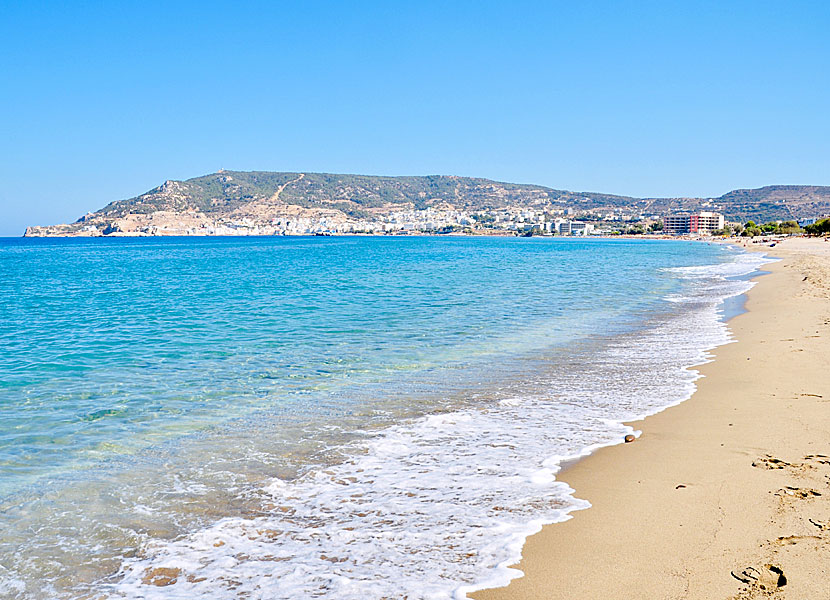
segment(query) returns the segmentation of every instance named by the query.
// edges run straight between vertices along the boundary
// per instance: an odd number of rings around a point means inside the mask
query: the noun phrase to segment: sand
[[[506,587],[472,594],[478,600],[531,599],[687,598],[692,599],[762,598],[830,599],[830,242],[800,238],[787,240],[773,248],[749,244],[750,249],[762,250],[782,261],[769,265],[747,297],[746,311],[728,323],[738,341],[716,349],[714,361],[698,368],[704,376],[691,400],[632,425],[643,431],[637,442],[605,448],[560,473],[558,478],[570,484],[593,507],[573,513],[569,521],[548,526],[527,541],[518,568],[525,574]]]

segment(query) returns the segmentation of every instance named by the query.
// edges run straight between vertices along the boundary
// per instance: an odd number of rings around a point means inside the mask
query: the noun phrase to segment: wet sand
[[[738,341],[716,349],[714,361],[699,368],[703,376],[692,399],[633,425],[643,432],[637,442],[604,448],[558,475],[593,507],[573,513],[569,521],[548,526],[527,541],[518,568],[525,574],[506,587],[472,594],[477,600],[653,598],[723,599],[784,598],[830,598],[830,241],[797,238],[770,247],[746,244],[781,260],[764,268],[772,273],[761,277],[747,296],[747,311],[728,323]]]

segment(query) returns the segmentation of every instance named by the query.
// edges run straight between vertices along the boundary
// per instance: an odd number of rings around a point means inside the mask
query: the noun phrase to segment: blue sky
[[[0,235],[20,235],[26,225],[66,222],[116,199],[135,196],[169,179],[184,179],[224,169],[345,172],[371,174],[453,174],[641,196],[716,196],[735,188],[781,183],[830,184],[830,2],[485,2],[48,2],[0,0]]]

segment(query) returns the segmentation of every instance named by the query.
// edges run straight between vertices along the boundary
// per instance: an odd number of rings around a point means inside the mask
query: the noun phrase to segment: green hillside
[[[391,205],[409,205],[419,209],[440,204],[448,204],[458,208],[474,210],[498,208],[537,201],[576,204],[586,207],[605,206],[624,206],[634,202],[634,198],[605,194],[562,191],[535,185],[505,183],[478,178],[447,176],[418,176],[388,177],[344,174],[223,171],[183,181],[170,181],[135,198],[113,202],[95,213],[107,217],[119,217],[129,213],[146,213],[161,210],[198,210],[209,214],[229,212],[253,200],[271,197],[280,192],[279,201],[305,207],[326,206],[344,209],[375,208]]]

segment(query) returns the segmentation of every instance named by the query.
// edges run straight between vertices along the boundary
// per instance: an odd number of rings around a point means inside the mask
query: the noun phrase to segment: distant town
[[[660,198],[642,199],[598,193],[572,192],[525,184],[512,184],[483,179],[446,176],[389,177],[308,173],[224,171],[184,181],[171,180],[137,197],[116,201],[71,223],[28,227],[26,237],[177,236],[372,235],[616,236],[621,235],[681,236],[746,235],[796,232],[830,212],[830,189],[816,186],[771,186],[754,190],[736,190],[718,198]]]
[[[110,236],[122,237],[147,236],[239,236],[310,235],[324,236],[343,235],[489,235],[512,236],[630,236],[634,235],[699,237],[796,233],[830,216],[805,219],[800,222],[778,220],[763,224],[727,222],[723,214],[712,212],[664,215],[574,214],[573,209],[549,210],[508,209],[470,213],[460,211],[428,209],[393,212],[383,219],[367,220],[349,220],[333,217],[282,217],[265,221],[248,218],[222,220],[218,222],[193,224],[178,220],[174,223],[124,231],[117,226],[109,225],[103,228],[90,224],[76,229],[74,236],[87,237]],[[37,231],[27,231],[27,235],[37,235]]]

